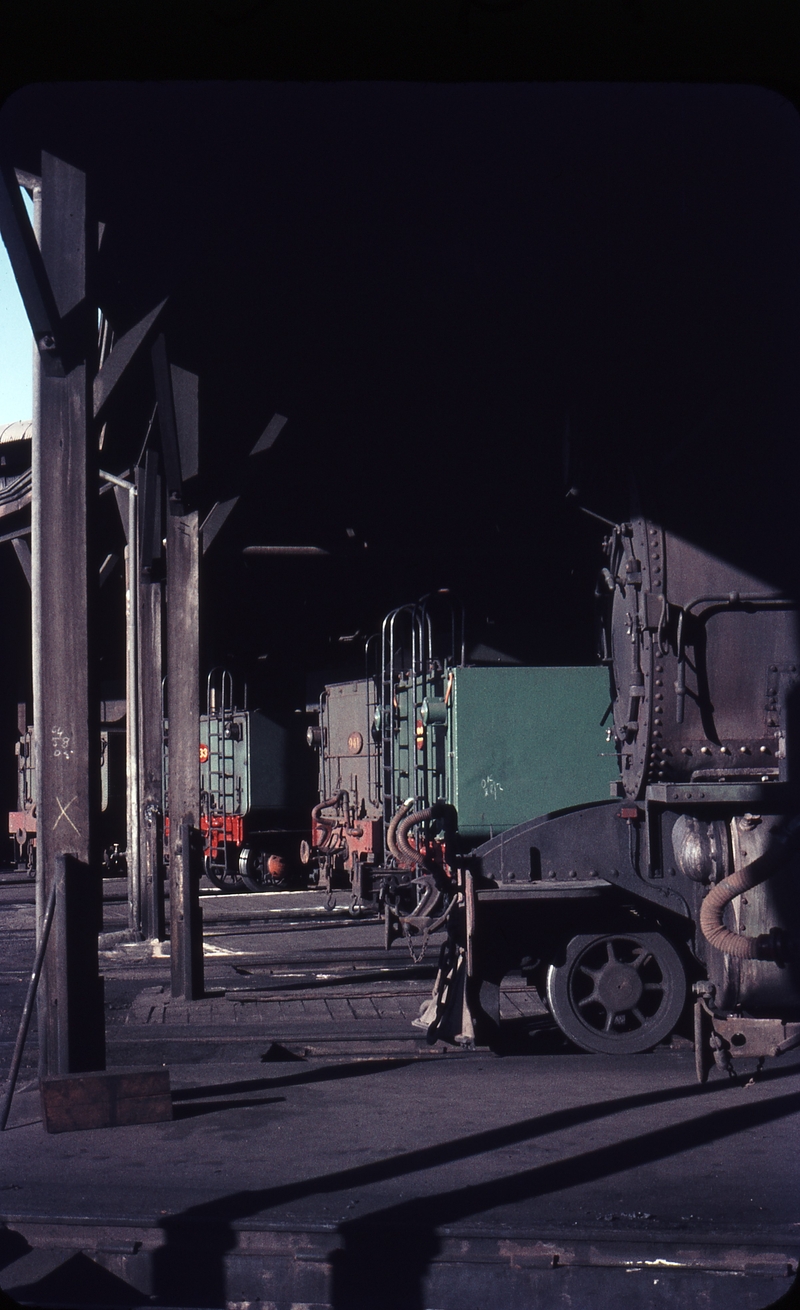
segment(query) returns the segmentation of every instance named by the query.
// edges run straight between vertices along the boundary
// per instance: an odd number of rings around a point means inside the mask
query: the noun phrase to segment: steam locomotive
[[[386,615],[374,655],[378,666],[364,678],[326,686],[314,712],[319,722],[308,730],[307,741],[319,751],[319,800],[312,813],[311,841],[300,850],[312,883],[332,893],[350,887],[352,910],[372,901],[381,905],[391,926],[398,898],[406,907],[420,898],[408,891],[417,885],[408,834],[419,823],[418,812],[436,807],[458,825],[458,843],[478,844],[517,825],[537,807],[556,810],[581,801],[608,798],[610,782],[618,776],[616,753],[602,726],[609,712],[608,677],[603,667],[529,668],[483,648],[467,665],[447,593],[440,593]],[[553,770],[552,742],[563,738],[562,768]],[[442,856],[442,841],[430,845],[430,858]],[[492,656],[508,662],[491,664]]]
[[[234,704],[233,681],[229,672],[215,669],[208,675],[205,712],[200,715],[199,766],[200,833],[203,845],[203,869],[210,882],[222,891],[279,890],[289,884],[300,831],[286,825],[292,819],[290,771],[287,767],[286,728],[258,709],[248,709],[246,687],[241,706]],[[106,875],[126,875],[126,703],[124,699],[101,700],[101,835]],[[19,740],[16,746],[18,782],[17,809],[8,815],[8,832],[15,842],[16,867],[34,877],[36,853],[36,780],[33,725],[27,723],[26,705],[19,705]],[[165,861],[168,835],[169,721],[163,714],[162,765],[162,813],[164,817]]]
[[[598,668],[469,667],[460,653],[435,651],[430,599],[395,611],[382,624],[378,668],[370,677],[325,688],[309,740],[320,752],[320,793],[304,858],[322,886],[349,885],[355,904],[372,897],[383,909],[387,944],[400,934],[421,948],[437,928],[446,931],[434,992],[419,1017],[429,1039],[469,1046],[500,1043],[499,994],[504,974],[522,968],[564,1034],[586,1052],[632,1053],[650,1050],[693,1016],[698,1078],[704,1081],[713,1063],[733,1074],[736,1058],[775,1056],[800,1044],[800,979],[796,887],[800,825],[795,722],[800,691],[800,633],[796,601],[653,521],[640,518],[610,526],[598,588],[602,639]]]

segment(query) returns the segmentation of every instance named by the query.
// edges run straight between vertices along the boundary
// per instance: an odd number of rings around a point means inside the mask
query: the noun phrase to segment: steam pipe
[[[396,831],[395,839],[397,848],[402,858],[410,862],[410,868],[423,863],[422,855],[408,843],[407,837],[411,828],[415,825],[443,815],[452,809],[445,801],[436,801],[430,806],[422,810],[411,813],[399,821]]]
[[[398,825],[395,838],[397,847],[401,855],[407,863],[407,867],[414,867],[423,860],[420,851],[413,848],[408,841],[408,834],[414,825],[427,821],[433,817],[435,806],[430,806],[418,811],[413,812],[405,817]]]
[[[409,798],[400,807],[393,816],[388,826],[386,837],[386,842],[390,853],[397,860],[401,867],[412,867],[416,864],[416,854],[411,860],[410,866],[406,862],[397,845],[395,839],[398,826],[403,817],[414,804],[413,798]]]
[[[766,881],[784,865],[795,849],[800,831],[800,815],[795,815],[782,830],[774,833],[769,848],[764,854],[730,875],[711,889],[701,904],[699,915],[700,927],[704,937],[714,949],[738,959],[774,959],[775,949],[771,933],[752,939],[725,928],[722,920],[725,907],[740,895]]]
[[[321,813],[323,809],[332,807],[338,804],[342,797],[348,797],[347,791],[339,790],[331,797],[321,800],[312,810],[311,818],[313,826],[325,829],[325,842],[329,839],[336,825],[335,820],[323,818]]]

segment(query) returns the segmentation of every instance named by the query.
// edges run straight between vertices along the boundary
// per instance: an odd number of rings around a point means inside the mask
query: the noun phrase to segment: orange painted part
[[[209,855],[215,859],[224,839],[240,847],[244,841],[244,823],[243,816],[237,815],[224,816],[220,815],[211,815],[210,828],[208,816],[202,815],[200,821],[200,830],[203,836],[204,854]],[[168,815],[164,817],[164,843],[168,845],[170,823]]]
[[[239,815],[213,815],[209,818],[203,814],[200,821],[200,829],[204,839],[204,852],[210,855],[214,860],[221,846],[225,840],[240,847],[244,840],[244,824],[243,817]]]
[[[382,826],[380,820],[360,820],[357,826],[363,830],[363,835],[359,837],[347,834],[347,841],[351,859],[355,855],[362,856],[373,852],[379,858],[382,854]]]
[[[8,816],[8,830],[10,835],[15,835],[20,831],[31,833],[37,832],[36,821],[36,816],[28,811],[22,811],[20,812],[10,812]]]
[[[312,824],[311,843],[314,849],[324,849],[326,839],[330,834],[333,845],[338,845],[341,839],[346,843],[347,853],[344,860],[351,868],[354,857],[362,857],[368,854],[374,854],[377,859],[381,859],[383,850],[382,835],[382,825],[380,820],[358,820],[356,827],[362,830],[361,837],[347,832],[342,824],[336,824],[332,829],[321,824]]]

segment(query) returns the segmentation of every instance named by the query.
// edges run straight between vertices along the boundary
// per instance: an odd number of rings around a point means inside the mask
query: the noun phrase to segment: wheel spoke
[[[605,1033],[611,1032],[614,1021],[617,1017],[617,1012],[609,1009],[606,1013],[606,1019],[603,1030]]]
[[[582,973],[588,976],[596,987],[597,983],[597,979],[601,976],[604,966],[596,970],[591,969],[581,963],[576,972]]]
[[[638,1007],[634,1007],[634,1008],[628,1012],[635,1017],[641,1027],[644,1027],[646,1023],[645,1019]]]
[[[612,965],[618,962],[617,959],[614,948],[614,942],[613,938],[608,938],[606,944],[607,958],[608,964]]]
[[[652,951],[640,951],[631,962],[631,967],[637,970],[641,969],[644,965],[653,959]]]
[[[576,1001],[576,1004],[580,1009],[590,1004],[598,1003],[601,1004],[598,993],[595,989],[589,996]]]

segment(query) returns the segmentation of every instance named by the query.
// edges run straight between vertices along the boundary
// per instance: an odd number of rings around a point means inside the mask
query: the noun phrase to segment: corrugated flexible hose
[[[388,826],[386,834],[386,843],[390,853],[402,868],[414,867],[416,863],[416,855],[408,862],[407,858],[401,854],[396,841],[396,836],[398,825],[413,805],[413,799],[411,798],[404,802],[393,816]]]
[[[699,918],[701,931],[711,946],[723,953],[739,959],[771,959],[769,934],[755,939],[733,932],[723,924],[723,914],[727,905],[739,896],[766,881],[783,867],[800,843],[800,815],[796,815],[781,829],[773,832],[768,850],[744,867],[735,871],[711,889],[701,904]]]
[[[396,857],[407,868],[420,868],[421,876],[414,880],[424,886],[424,890],[420,901],[412,915],[400,917],[403,924],[417,930],[432,931],[444,919],[434,918],[444,902],[441,890],[437,885],[437,879],[435,871],[426,867],[422,854],[409,845],[408,834],[413,826],[445,813],[448,808],[444,802],[437,801],[432,805],[419,811],[406,813],[409,802],[398,811],[392,822],[394,826],[394,844]]]
[[[408,835],[412,827],[419,823],[430,821],[436,811],[436,806],[434,805],[409,814],[399,822],[395,832],[395,843],[398,851],[408,867],[414,867],[423,860],[421,854],[409,844]]]

